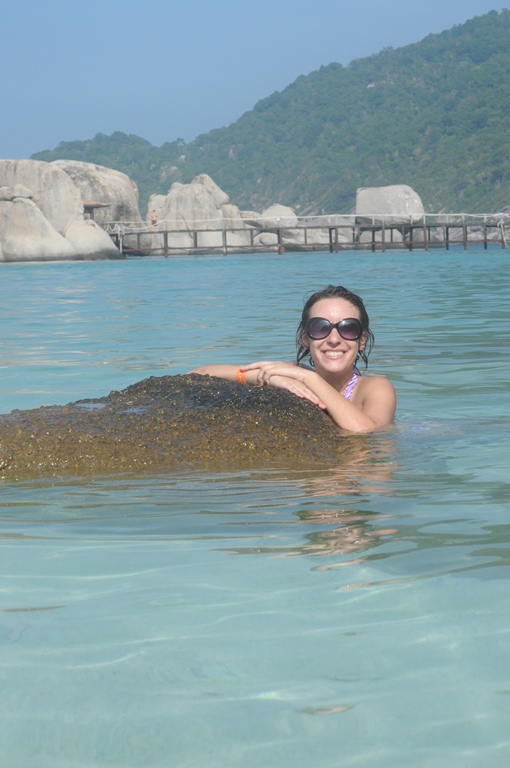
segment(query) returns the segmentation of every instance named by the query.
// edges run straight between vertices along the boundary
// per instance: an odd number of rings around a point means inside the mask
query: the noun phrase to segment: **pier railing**
[[[377,213],[320,215],[316,216],[267,218],[250,216],[238,219],[198,219],[188,222],[181,220],[161,220],[157,224],[119,221],[101,224],[123,253],[142,254],[158,253],[166,256],[185,253],[235,253],[264,251],[291,252],[322,250],[337,252],[344,250],[362,250],[381,251],[401,249],[409,250],[459,246],[467,249],[470,244],[483,244],[485,249],[494,244],[506,249],[510,239],[510,212],[486,214],[449,213],[445,214],[385,214]]]

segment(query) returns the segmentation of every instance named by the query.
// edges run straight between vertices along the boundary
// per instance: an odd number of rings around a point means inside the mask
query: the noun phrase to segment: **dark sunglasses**
[[[313,340],[322,340],[328,337],[334,328],[343,339],[351,341],[359,340],[364,332],[360,321],[356,318],[346,318],[335,324],[324,318],[316,317],[308,320],[305,326],[305,330],[308,337]]]

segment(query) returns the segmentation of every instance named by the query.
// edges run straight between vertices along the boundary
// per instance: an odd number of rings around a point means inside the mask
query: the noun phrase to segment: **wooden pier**
[[[103,225],[123,255],[143,255],[158,254],[166,256],[188,254],[234,253],[326,251],[337,253],[347,250],[373,251],[406,250],[410,251],[457,247],[467,250],[470,245],[483,245],[484,249],[494,245],[506,248],[510,239],[510,215],[506,213],[492,214],[428,214],[417,216],[378,214],[358,216],[352,215],[339,215],[281,219],[269,222],[270,226],[238,220],[226,226],[223,220],[196,221],[183,228],[183,222],[160,222],[157,226],[141,224],[137,222],[110,222]]]

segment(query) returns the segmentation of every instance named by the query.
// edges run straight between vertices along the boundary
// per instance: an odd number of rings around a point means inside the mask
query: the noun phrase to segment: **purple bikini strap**
[[[348,383],[344,391],[343,395],[345,399],[350,400],[354,389],[361,375],[360,371],[354,365],[354,372],[352,377]]]

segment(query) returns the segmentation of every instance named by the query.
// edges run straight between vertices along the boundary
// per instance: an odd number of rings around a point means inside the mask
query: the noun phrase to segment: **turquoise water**
[[[289,358],[304,294],[331,282],[344,284],[364,297],[377,338],[369,367],[392,378],[399,395],[398,419],[390,429],[369,437],[351,437],[352,450],[343,466],[208,474],[196,472],[149,477],[46,478],[0,485],[1,590],[0,595],[0,737],[2,765],[20,768],[151,767],[214,768],[227,765],[246,768],[507,766],[510,759],[510,708],[509,329],[510,253],[472,248],[468,252],[311,254],[130,260],[126,262],[6,265],[2,267],[0,411],[99,397],[151,375],[177,374],[205,361],[246,362],[263,357]]]

